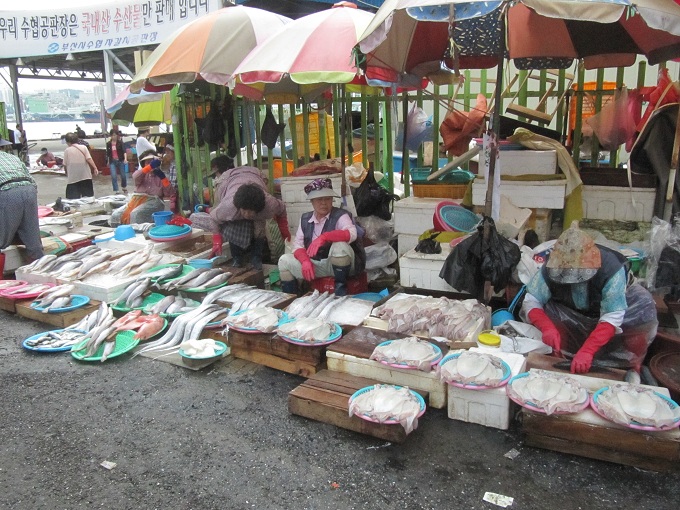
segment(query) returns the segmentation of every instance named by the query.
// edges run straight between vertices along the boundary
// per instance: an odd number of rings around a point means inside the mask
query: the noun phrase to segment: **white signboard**
[[[221,8],[221,0],[122,0],[109,2],[91,2],[94,5],[52,10],[0,10],[0,58],[13,58],[54,54],[62,54],[158,44],[178,28],[203,15]]]

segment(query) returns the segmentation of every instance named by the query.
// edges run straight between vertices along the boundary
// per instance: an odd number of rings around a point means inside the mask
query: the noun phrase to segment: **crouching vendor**
[[[109,222],[112,228],[124,224],[149,223],[153,222],[153,213],[165,210],[164,198],[168,199],[174,194],[174,189],[164,173],[160,168],[161,164],[160,156],[154,151],[148,150],[141,154],[140,159],[141,168],[134,172],[132,177],[135,184],[135,191],[126,205],[113,211]]]
[[[347,281],[350,276],[362,272],[365,266],[365,254],[361,238],[357,234],[357,228],[349,211],[333,207],[333,198],[339,198],[333,190],[331,180],[327,178],[313,180],[304,188],[307,198],[311,203],[313,210],[302,215],[293,244],[293,253],[282,254],[278,264],[283,292],[294,294],[298,293],[298,279],[313,280],[317,278],[332,276],[335,281],[335,294],[339,296],[347,295]]]
[[[543,342],[553,348],[553,353],[571,358],[571,373],[587,373],[594,363],[606,367],[640,369],[649,345],[655,339],[658,323],[655,304],[650,293],[639,284],[629,284],[628,260],[618,252],[597,244],[586,234],[579,230],[577,221],[558,238],[544,265],[527,284],[527,293],[522,308],[521,317],[535,326],[542,332]]]

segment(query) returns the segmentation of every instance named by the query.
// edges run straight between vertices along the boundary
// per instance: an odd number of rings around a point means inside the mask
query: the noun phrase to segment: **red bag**
[[[587,119],[586,123],[591,126],[602,148],[612,151],[617,150],[619,146],[634,136],[636,129],[635,122],[629,110],[627,89],[625,86],[615,93],[614,101],[611,101],[604,106],[599,113]]]

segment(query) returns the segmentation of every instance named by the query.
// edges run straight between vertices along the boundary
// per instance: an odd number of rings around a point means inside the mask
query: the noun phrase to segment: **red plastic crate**
[[[363,272],[359,274],[351,277],[347,281],[348,294],[358,294],[368,292],[367,272]],[[314,280],[310,284],[312,288],[318,290],[320,293],[325,292],[334,293],[335,281],[333,277],[329,276],[329,277],[318,278]]]

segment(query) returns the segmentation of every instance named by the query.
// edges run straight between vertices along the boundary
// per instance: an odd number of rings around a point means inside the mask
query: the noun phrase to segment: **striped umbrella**
[[[230,6],[201,17],[177,30],[156,48],[130,83],[130,90],[135,93],[143,89],[154,91],[167,90],[180,83],[191,83],[199,79],[218,84],[225,84],[229,81],[234,70],[249,52],[290,20],[283,16],[259,9],[242,6]]]
[[[113,124],[124,125],[133,124],[138,127],[157,125],[162,123],[171,124],[170,92],[162,92],[152,93],[144,91],[137,93],[131,93],[127,85],[105,109],[110,116]]]
[[[341,2],[329,9],[305,16],[289,23],[270,38],[257,46],[243,61],[234,72],[235,82],[234,93],[258,100],[263,98],[272,103],[296,103],[301,98],[312,99],[334,84],[346,84],[355,80],[357,72],[352,56],[352,51],[359,37],[368,26],[373,17],[371,13],[357,9],[353,3]]]
[[[498,56],[501,51],[521,69],[567,68],[577,59],[583,59],[587,68],[628,66],[634,63],[637,56],[642,55],[654,64],[680,56],[680,6],[671,0],[386,0],[361,38],[358,48],[366,55],[367,75],[390,73],[395,81],[401,73],[423,76],[436,75],[456,65],[461,69],[495,67],[499,62]]]

